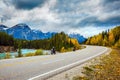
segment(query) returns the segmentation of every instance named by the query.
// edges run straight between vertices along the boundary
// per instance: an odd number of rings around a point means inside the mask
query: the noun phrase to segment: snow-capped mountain
[[[27,26],[29,25],[23,24],[18,24],[6,30],[9,35],[14,35],[12,36],[18,39],[28,39],[28,37],[27,37],[31,31],[31,29]]]
[[[9,34],[10,36],[11,34],[14,38],[19,39],[33,40],[44,39],[51,38],[55,33],[56,32],[52,32],[44,33],[39,30],[35,30],[29,29],[31,28],[27,25],[22,23],[20,24],[18,24],[10,28],[5,27],[7,26],[1,25],[0,27],[0,31],[3,31]],[[6,28],[7,28],[7,29],[6,30]]]
[[[8,27],[4,25],[0,25],[0,31],[5,31]]]
[[[77,39],[79,43],[82,43],[87,39],[85,38],[81,35],[77,33],[72,33],[68,35],[70,36],[68,37],[75,38]]]
[[[43,32],[39,30],[35,30],[29,29],[31,28],[27,25],[22,23],[20,24],[18,24],[10,28],[8,28],[8,27],[4,25],[0,25],[0,31],[3,31],[9,34],[10,36],[11,34],[14,38],[19,39],[33,40],[44,39],[50,38],[57,33],[53,32],[51,32],[43,33]],[[73,33],[68,35],[70,36],[68,37],[75,38],[78,40],[79,43],[85,42],[84,41],[87,39],[85,38],[79,34]]]

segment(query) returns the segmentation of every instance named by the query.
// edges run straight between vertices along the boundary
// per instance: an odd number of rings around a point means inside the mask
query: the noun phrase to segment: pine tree
[[[18,49],[18,57],[22,57],[21,46],[21,42],[19,42]]]

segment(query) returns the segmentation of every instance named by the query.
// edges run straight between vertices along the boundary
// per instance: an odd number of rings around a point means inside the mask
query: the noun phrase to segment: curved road
[[[69,52],[61,54],[52,55],[40,56],[21,58],[12,59],[0,60],[0,80],[39,80],[44,79],[60,72],[68,69],[81,64],[88,60],[100,55],[109,51],[109,49],[105,47],[95,46],[88,46],[84,49],[73,52]]]

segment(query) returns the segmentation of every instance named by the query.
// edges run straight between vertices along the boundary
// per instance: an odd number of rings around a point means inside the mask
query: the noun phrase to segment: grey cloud
[[[70,27],[85,27],[85,26],[91,26],[92,25],[92,26],[109,26],[109,25],[117,25],[120,24],[120,15],[119,14],[120,13],[120,5],[119,4],[120,4],[120,0],[100,0],[100,3],[97,6],[96,5],[95,6],[94,5],[92,5],[93,3],[90,3],[90,1],[89,0],[58,0],[57,4],[55,5],[55,7],[53,8],[53,11],[57,11],[58,14],[61,20],[62,21],[61,24],[63,26],[64,25],[64,26],[70,26]],[[98,7],[98,9],[100,8],[101,9],[98,15],[94,15],[94,12],[97,12],[95,11],[97,9],[96,7]],[[101,18],[102,17],[103,19],[99,20],[98,18]],[[81,4],[84,3],[84,5]],[[93,9],[96,8],[95,10]],[[78,13],[76,14],[77,11]],[[89,3],[87,3],[89,1]],[[111,15],[112,13],[113,15]],[[77,22],[78,20],[79,22]],[[73,5],[73,4],[75,4]],[[89,13],[91,13],[89,14]],[[78,16],[76,17],[76,16]],[[92,11],[93,10],[93,11]],[[109,15],[109,16],[108,15]]]
[[[56,5],[51,9],[56,10],[57,10],[58,14],[59,13],[67,12],[76,11],[76,8],[80,6],[77,6],[82,2],[87,0],[57,0],[57,1]]]
[[[110,3],[119,2],[120,0],[101,0],[101,1],[104,5],[108,3]]]
[[[102,8],[103,6],[103,11],[109,12],[113,11],[117,11],[115,10],[120,11],[120,0],[102,0],[101,2]]]
[[[7,2],[9,1],[3,1],[7,3],[8,4],[6,5],[11,4],[15,6],[15,8],[20,9],[25,9],[29,10],[35,8],[36,7],[40,7],[44,5],[44,3],[48,0],[10,0],[12,1]]]
[[[118,17],[113,17],[108,19],[104,21],[101,21],[96,18],[98,17],[89,17],[85,19],[81,20],[83,21],[80,21],[79,25],[78,23],[77,26],[91,26],[89,25],[98,26],[102,26],[100,27],[104,26],[102,27],[107,26],[105,27],[109,26],[120,25],[120,15],[119,17],[117,16]]]

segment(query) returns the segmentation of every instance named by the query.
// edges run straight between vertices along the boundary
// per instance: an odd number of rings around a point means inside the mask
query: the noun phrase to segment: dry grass
[[[97,58],[94,62],[94,63],[91,64],[91,65],[83,67],[83,71],[81,72],[85,75],[84,76],[78,75],[73,77],[73,80],[120,80],[120,50],[116,49],[113,49],[111,53],[109,55],[105,55],[100,57],[99,60]]]
[[[38,49],[35,53],[28,53],[24,55],[25,57],[34,56],[44,55],[43,50],[42,49]],[[47,53],[46,54],[47,56]]]

